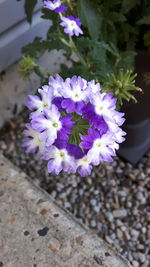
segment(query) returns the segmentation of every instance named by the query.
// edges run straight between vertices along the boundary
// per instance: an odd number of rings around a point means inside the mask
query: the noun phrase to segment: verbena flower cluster
[[[25,139],[23,145],[26,149],[27,152],[36,152],[39,157],[48,160],[48,172],[58,174],[63,170],[69,173],[73,173],[77,172],[83,176],[91,173],[92,165],[98,165],[104,161],[112,161],[112,157],[116,155],[115,150],[119,149],[119,143],[123,142],[125,133],[120,127],[123,123],[125,119],[123,118],[124,114],[116,111],[116,100],[112,94],[101,93],[100,83],[95,83],[94,80],[87,82],[84,78],[74,76],[65,80],[64,80],[57,74],[55,78],[51,76],[49,78],[49,84],[44,86],[40,89],[38,89],[38,95],[29,95],[26,104],[30,111],[30,121],[26,126],[24,133]]]
[[[77,35],[75,36],[80,36],[78,35],[83,34],[83,32],[80,27],[81,25],[80,19],[78,18],[73,17],[72,15],[67,17],[63,16],[62,15],[61,13],[65,12],[68,8],[67,6],[61,5],[61,1],[59,0],[54,0],[52,1],[48,0],[44,0],[44,7],[49,9],[57,13],[59,13],[61,21],[60,25],[64,27],[64,32],[70,36]]]

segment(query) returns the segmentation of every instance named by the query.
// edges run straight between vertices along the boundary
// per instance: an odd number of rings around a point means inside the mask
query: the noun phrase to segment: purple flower
[[[85,135],[86,136],[82,135],[81,137],[82,143],[81,141],[80,146],[82,146],[83,149],[87,150],[91,149],[91,148],[93,145],[94,140],[98,138],[100,138],[100,134],[99,131],[91,128],[88,129],[88,134],[87,136]]]
[[[113,97],[113,94],[109,94],[103,93],[101,94],[98,92],[94,94],[92,92],[89,96],[90,103],[94,106],[94,110],[97,115],[99,115],[103,116],[103,117],[106,122],[109,121],[114,121],[114,117],[112,116],[113,112],[113,111],[116,107],[116,103],[117,99]]]
[[[68,8],[67,6],[61,5],[61,1],[59,0],[55,0],[51,1],[47,0],[44,0],[44,8],[47,8],[57,13],[61,13],[66,11]]]
[[[111,133],[107,132],[107,133],[98,138],[95,139],[91,148],[88,152],[87,155],[88,162],[93,164],[94,165],[98,165],[103,161],[112,161],[112,157],[116,155],[112,148],[110,146],[114,144],[114,142],[113,137]]]
[[[95,81],[93,80],[89,82],[88,83],[87,90],[89,90],[89,94],[91,91],[92,94],[96,94],[96,93],[100,92],[101,88],[100,89],[100,84],[99,83],[95,83]]]
[[[107,129],[108,131],[108,126],[104,119],[102,115],[98,115],[95,113],[94,106],[92,105],[85,105],[82,110],[83,114],[84,112],[83,118],[89,119],[89,124],[95,128],[99,130],[101,135],[105,133],[106,133]]]
[[[59,7],[61,6],[61,1],[59,0],[55,0],[51,1],[49,0],[44,0],[44,8],[47,8],[53,11]]]
[[[46,153],[46,157],[44,157],[48,160],[49,158],[50,160],[48,163],[48,172],[52,172],[58,175],[60,172],[61,171],[63,170],[70,173],[70,172],[74,173],[76,172],[77,164],[73,157],[69,155],[66,149],[59,149],[55,146],[51,146],[47,151]]]
[[[27,101],[26,100],[25,104],[31,111],[33,110],[35,111],[30,114],[30,118],[33,118],[38,116],[42,114],[45,108],[49,108],[51,107],[51,103],[53,95],[53,93],[49,88],[48,86],[43,86],[43,88],[38,90],[40,96],[35,96],[29,95]]]
[[[124,114],[115,110],[116,104],[116,100],[112,94],[100,93],[100,85],[94,81],[87,82],[86,80],[80,77],[73,76],[72,78],[67,78],[65,81],[57,74],[55,78],[51,76],[49,79],[49,85],[44,86],[38,90],[39,96],[29,96],[26,105],[31,110],[30,119],[30,123],[26,125],[26,129],[24,131],[25,139],[23,145],[26,149],[27,152],[34,152],[38,154],[38,156],[48,161],[48,172],[52,172],[58,174],[63,170],[69,173],[75,173],[76,171],[82,176],[89,175],[92,169],[92,165],[97,165],[104,161],[112,161],[112,158],[116,155],[115,151],[119,148],[119,144],[124,141],[125,132],[120,127],[124,121]]]
[[[44,114],[37,117],[32,120],[31,123],[32,127],[39,132],[41,132],[40,137],[40,139],[45,141],[46,142],[46,146],[48,146],[52,145],[57,137],[57,133],[62,127],[62,125],[60,119],[60,114],[56,106],[54,105],[52,105],[51,109],[46,109],[44,110]]]
[[[26,152],[33,153],[37,152],[37,153],[40,158],[44,154],[45,148],[45,142],[41,140],[40,139],[40,133],[33,129],[29,123],[27,125],[26,123],[26,128],[23,132],[23,135],[27,138],[25,138],[23,143],[22,146],[26,148]]]
[[[60,91],[61,89],[62,88],[64,84],[64,80],[58,75],[60,74],[56,74],[56,78],[55,78],[52,76],[49,77],[49,87],[50,89],[53,93],[54,97],[61,97],[61,95],[64,95],[59,93],[59,89]]]
[[[81,77],[73,76],[72,79],[66,79],[65,83],[63,83],[61,88],[58,90],[60,94],[64,96],[65,99],[63,100],[61,104],[62,108],[67,109],[65,110],[69,113],[71,113],[75,111],[79,114],[82,114],[82,110],[85,105],[83,101],[87,101],[88,97],[87,96],[88,93],[86,89],[87,87],[87,82],[83,79]]]
[[[74,16],[69,16],[67,17],[61,16],[62,23],[61,21],[60,25],[64,27],[64,32],[69,35],[72,36],[74,35],[79,36],[81,34],[83,34],[83,32],[80,27],[81,25],[80,19],[78,18],[72,17]]]
[[[82,158],[78,160],[77,165],[78,171],[81,176],[89,175],[91,174],[92,166],[92,165],[88,163],[88,161],[87,156],[86,156],[82,157]]]

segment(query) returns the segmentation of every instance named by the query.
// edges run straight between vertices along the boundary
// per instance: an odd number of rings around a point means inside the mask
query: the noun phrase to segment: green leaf
[[[150,23],[150,15],[146,15],[148,16],[145,16],[139,20],[137,22],[138,25],[140,25],[144,24],[149,25]]]
[[[120,69],[121,67],[121,69],[125,69],[129,68],[127,69],[131,68],[129,69],[133,68],[134,64],[134,60],[137,53],[133,51],[124,51],[126,52],[121,52],[119,57],[118,60],[117,65],[116,67]]]
[[[122,22],[126,21],[126,17],[122,14],[114,11],[115,12],[109,12],[109,20],[112,20],[114,22]]]
[[[150,31],[147,31],[144,35],[144,42],[145,46],[146,46],[150,47]]]
[[[113,55],[116,57],[119,57],[119,52],[117,47],[111,42],[109,43],[110,49],[110,51],[112,54]]]
[[[79,0],[78,3],[78,14],[80,18],[83,25],[88,28],[89,33],[93,40],[94,39],[98,39],[101,18],[96,5],[96,2],[92,0]]]
[[[27,55],[33,58],[37,58],[41,53],[47,51],[45,50],[50,51],[54,49],[58,50],[63,49],[65,50],[69,48],[65,45],[59,40],[51,40],[53,41],[47,40],[42,40],[42,38],[40,37],[36,37],[32,43],[30,43],[22,48],[22,52],[26,55]]]
[[[137,75],[138,74],[133,73],[133,71],[128,69],[124,70],[119,70],[117,74],[115,76],[113,72],[112,74],[106,76],[105,82],[103,84],[103,91],[108,92],[113,92],[115,96],[119,101],[119,104],[122,105],[124,99],[128,101],[130,101],[132,98],[135,102],[136,100],[133,94],[132,96],[132,91],[142,91],[140,87],[135,86],[135,79]]]
[[[139,4],[140,4],[140,0],[123,0],[122,3],[122,13],[125,14],[127,13],[132,9]]]
[[[26,0],[24,6],[25,12],[27,16],[27,20],[30,24],[32,21],[32,16],[34,8],[37,3],[37,0]]]

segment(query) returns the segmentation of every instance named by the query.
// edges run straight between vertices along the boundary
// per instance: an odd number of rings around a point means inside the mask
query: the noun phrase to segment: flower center
[[[52,124],[54,128],[58,128],[58,123],[55,122]]]
[[[48,107],[48,104],[43,104],[43,107]]]
[[[94,145],[95,147],[99,148],[103,146],[102,142],[100,141],[102,140],[96,139]]]
[[[102,115],[104,108],[103,106],[96,106],[95,108],[95,112],[100,115]]]
[[[75,122],[75,124],[72,129],[72,133],[69,136],[69,143],[71,144],[75,144],[79,145],[81,141],[80,135],[87,135],[88,128],[90,127],[89,124],[88,120],[81,117],[80,115],[72,113],[73,117],[73,121]]]
[[[84,157],[83,160],[85,162],[87,162],[87,157]]]
[[[103,110],[103,107],[101,105],[98,109],[101,114]]]
[[[62,150],[60,153],[60,157],[63,158],[64,158],[65,154]]]
[[[53,8],[55,9],[59,7],[59,3],[55,2],[57,3],[53,3]]]
[[[70,22],[71,27],[75,27],[76,25],[75,21],[71,21],[71,24]]]

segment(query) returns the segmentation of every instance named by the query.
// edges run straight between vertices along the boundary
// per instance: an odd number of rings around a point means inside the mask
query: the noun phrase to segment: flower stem
[[[67,4],[70,8],[72,11],[73,9],[73,8],[72,4],[70,0],[66,0]]]
[[[74,52],[75,52],[79,59],[82,64],[87,68],[89,68],[88,64],[87,63],[81,55],[78,50],[71,36],[69,36],[70,44],[70,46]]]
[[[40,70],[48,74],[49,75],[53,76],[54,78],[55,76],[55,74],[51,72],[50,72],[45,68],[43,66],[39,66]]]

